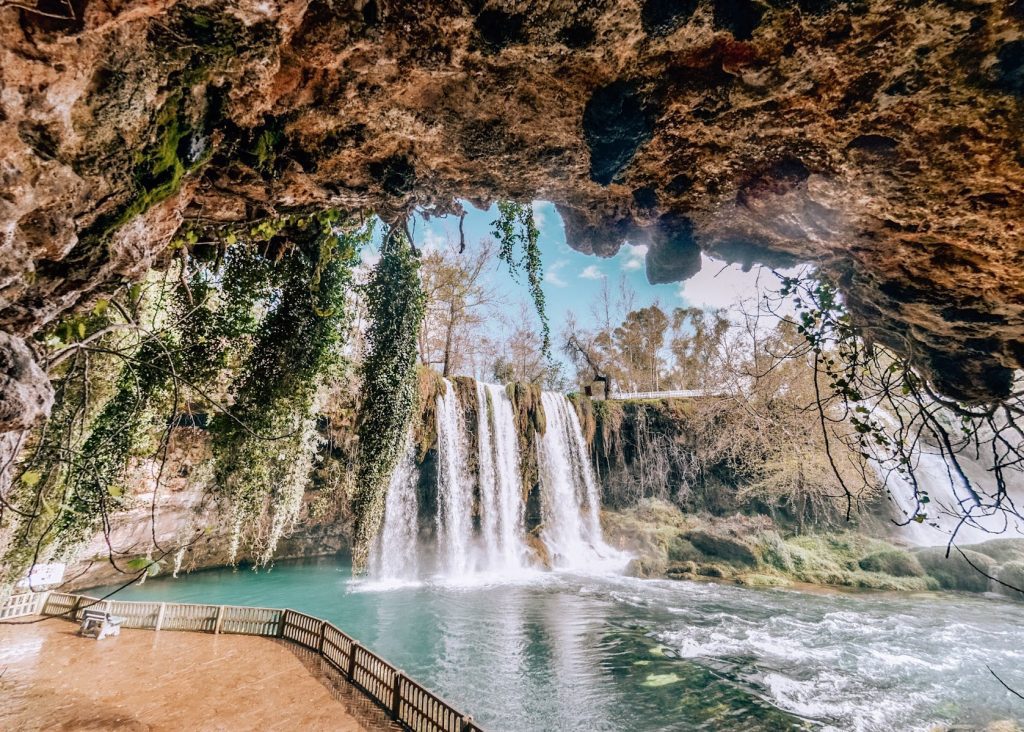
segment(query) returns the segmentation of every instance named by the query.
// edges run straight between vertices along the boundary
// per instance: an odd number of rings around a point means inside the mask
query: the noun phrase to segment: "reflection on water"
[[[990,720],[1024,718],[1024,708],[989,675],[986,664],[1008,681],[1024,687],[1024,604],[983,598],[946,595],[819,594],[696,583],[539,573],[508,583],[406,585],[390,589],[351,579],[347,561],[327,559],[281,563],[271,572],[212,570],[177,579],[157,579],[125,591],[124,598],[289,607],[328,619],[494,730],[750,730],[823,729],[876,731],[926,730],[938,723],[985,726]]]

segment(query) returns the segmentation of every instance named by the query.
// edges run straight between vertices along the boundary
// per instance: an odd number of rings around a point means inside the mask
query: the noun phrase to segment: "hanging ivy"
[[[426,306],[426,300],[419,277],[419,260],[404,235],[393,229],[385,237],[380,260],[363,291],[370,322],[367,334],[367,351],[360,369],[363,383],[363,399],[357,428],[360,442],[360,459],[352,502],[354,518],[353,565],[356,572],[365,571],[370,548],[381,526],[388,482],[399,459],[412,418],[417,406],[417,341]]]
[[[246,354],[259,323],[263,305],[267,302],[276,279],[275,266],[256,245],[229,246],[223,259],[208,267],[194,259],[190,260],[191,273],[187,282],[175,290],[171,313],[174,330],[178,333],[180,344],[176,354],[179,368],[193,385],[208,386],[238,359]]]
[[[212,425],[216,489],[230,504],[232,526],[231,555],[234,560],[243,541],[247,542],[259,564],[269,562],[280,537],[296,519],[316,453],[315,406],[317,393],[327,376],[340,365],[339,345],[348,324],[345,305],[358,250],[372,236],[369,228],[340,233],[335,215],[325,214],[319,217],[298,221],[273,236],[287,242],[275,272],[279,282],[268,303],[268,312],[254,335],[252,348],[230,390],[234,402],[229,415],[217,416]]]
[[[151,405],[168,386],[173,372],[169,357],[170,345],[155,335],[145,340],[131,361],[127,361],[118,382],[117,391],[93,422],[90,433],[69,471],[66,508],[56,525],[55,531],[60,547],[69,549],[87,538],[99,518],[126,507],[132,492],[124,485],[130,456],[144,444],[152,419]]]
[[[501,201],[497,203],[499,216],[492,224],[492,231],[498,243],[498,258],[506,263],[513,278],[517,278],[520,271],[525,270],[527,277],[527,283],[541,325],[542,345],[542,353],[550,359],[550,328],[545,306],[545,297],[542,286],[543,276],[543,265],[538,241],[539,231],[535,223],[532,205],[506,201]],[[522,254],[517,254],[517,250],[521,250]]]

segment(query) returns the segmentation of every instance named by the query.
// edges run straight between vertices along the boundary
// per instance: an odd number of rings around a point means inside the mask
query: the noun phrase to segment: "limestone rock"
[[[552,200],[565,217],[569,244],[582,251],[610,257],[625,239],[650,245],[649,277],[658,283],[687,276],[699,266],[698,249],[736,261],[784,264],[808,260],[838,279],[851,310],[872,338],[910,356],[947,394],[971,401],[1007,395],[1013,370],[1024,364],[1024,247],[1020,236],[1024,167],[1020,149],[1024,54],[1020,15],[1007,3],[934,3],[881,0],[848,3],[613,0],[525,3],[516,1],[256,0],[131,0],[121,3],[73,3],[65,19],[8,4],[0,10],[0,328],[23,337],[138,273],[159,257],[180,221],[235,222],[326,206],[377,211],[391,219],[417,208],[436,214],[459,211],[459,198],[482,204],[501,198]]]

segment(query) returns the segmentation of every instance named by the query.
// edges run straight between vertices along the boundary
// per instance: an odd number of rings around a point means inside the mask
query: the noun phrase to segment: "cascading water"
[[[504,388],[498,385],[477,383],[479,478],[481,508],[481,528],[486,556],[486,568],[491,571],[504,571],[520,569],[526,565],[526,547],[523,539],[525,506],[523,502],[518,450],[518,440],[511,401]]]
[[[445,380],[445,393],[436,397],[436,409],[438,452],[438,510],[437,514],[438,556],[442,571],[449,576],[463,576],[473,569],[472,543],[473,523],[472,517],[473,501],[471,479],[467,470],[468,458],[463,416],[454,385]]]
[[[928,503],[923,506],[927,518],[920,522],[913,520],[918,508],[913,481],[894,470],[886,474],[878,463],[874,464],[880,475],[884,476],[894,505],[894,519],[901,524],[895,533],[895,538],[916,546],[938,546],[947,544],[955,532],[955,542],[960,545],[975,544],[998,538],[1024,538],[1024,522],[1009,511],[981,510],[975,505],[963,480],[939,449],[920,439],[912,453],[917,492],[928,497]],[[955,457],[960,468],[975,486],[994,485],[994,479],[984,461],[964,450]],[[1024,486],[1018,473],[1008,470],[1006,489],[1009,506],[1024,506]],[[892,428],[897,424],[895,418],[880,409],[874,412],[884,424]],[[995,493],[994,487],[986,492]]]
[[[520,461],[520,443],[511,399],[501,385],[476,383],[475,445],[471,443],[466,414],[454,384],[446,380],[444,392],[436,397],[435,408],[437,437],[436,530],[436,571],[446,578],[458,580],[479,573],[505,578],[517,575],[538,563],[526,544],[526,510]],[[547,418],[547,431],[537,442],[541,479],[542,539],[554,566],[561,568],[592,568],[597,561],[622,557],[603,542],[599,520],[600,500],[579,422],[569,400],[560,394],[544,392],[542,402]],[[414,579],[419,569],[417,489],[420,475],[415,463],[415,446],[411,442],[388,487],[383,531],[370,564],[371,577],[386,581]],[[476,476],[472,472],[472,449],[476,449]]]
[[[405,451],[390,480],[386,498],[384,520],[382,530],[370,559],[370,575],[377,579],[388,581],[415,579],[418,572],[417,538],[418,534],[418,511],[417,486],[419,475],[415,462],[415,444],[408,437]]]
[[[539,457],[542,489],[541,500],[543,519],[542,538],[549,552],[553,565],[560,567],[591,567],[594,561],[616,558],[618,554],[604,543],[600,526],[600,503],[597,487],[589,461],[585,442],[576,413],[568,399],[563,395],[551,392],[543,392],[542,401],[548,427],[539,445]]]

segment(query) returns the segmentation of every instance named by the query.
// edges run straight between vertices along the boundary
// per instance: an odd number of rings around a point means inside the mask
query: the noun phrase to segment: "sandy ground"
[[[29,624],[0,624],[0,730],[328,730],[352,732],[392,729],[382,711],[345,682],[325,671],[319,658],[284,641],[255,637],[165,631],[123,630],[120,636],[99,641],[77,636],[77,625],[61,620],[51,619]]]

